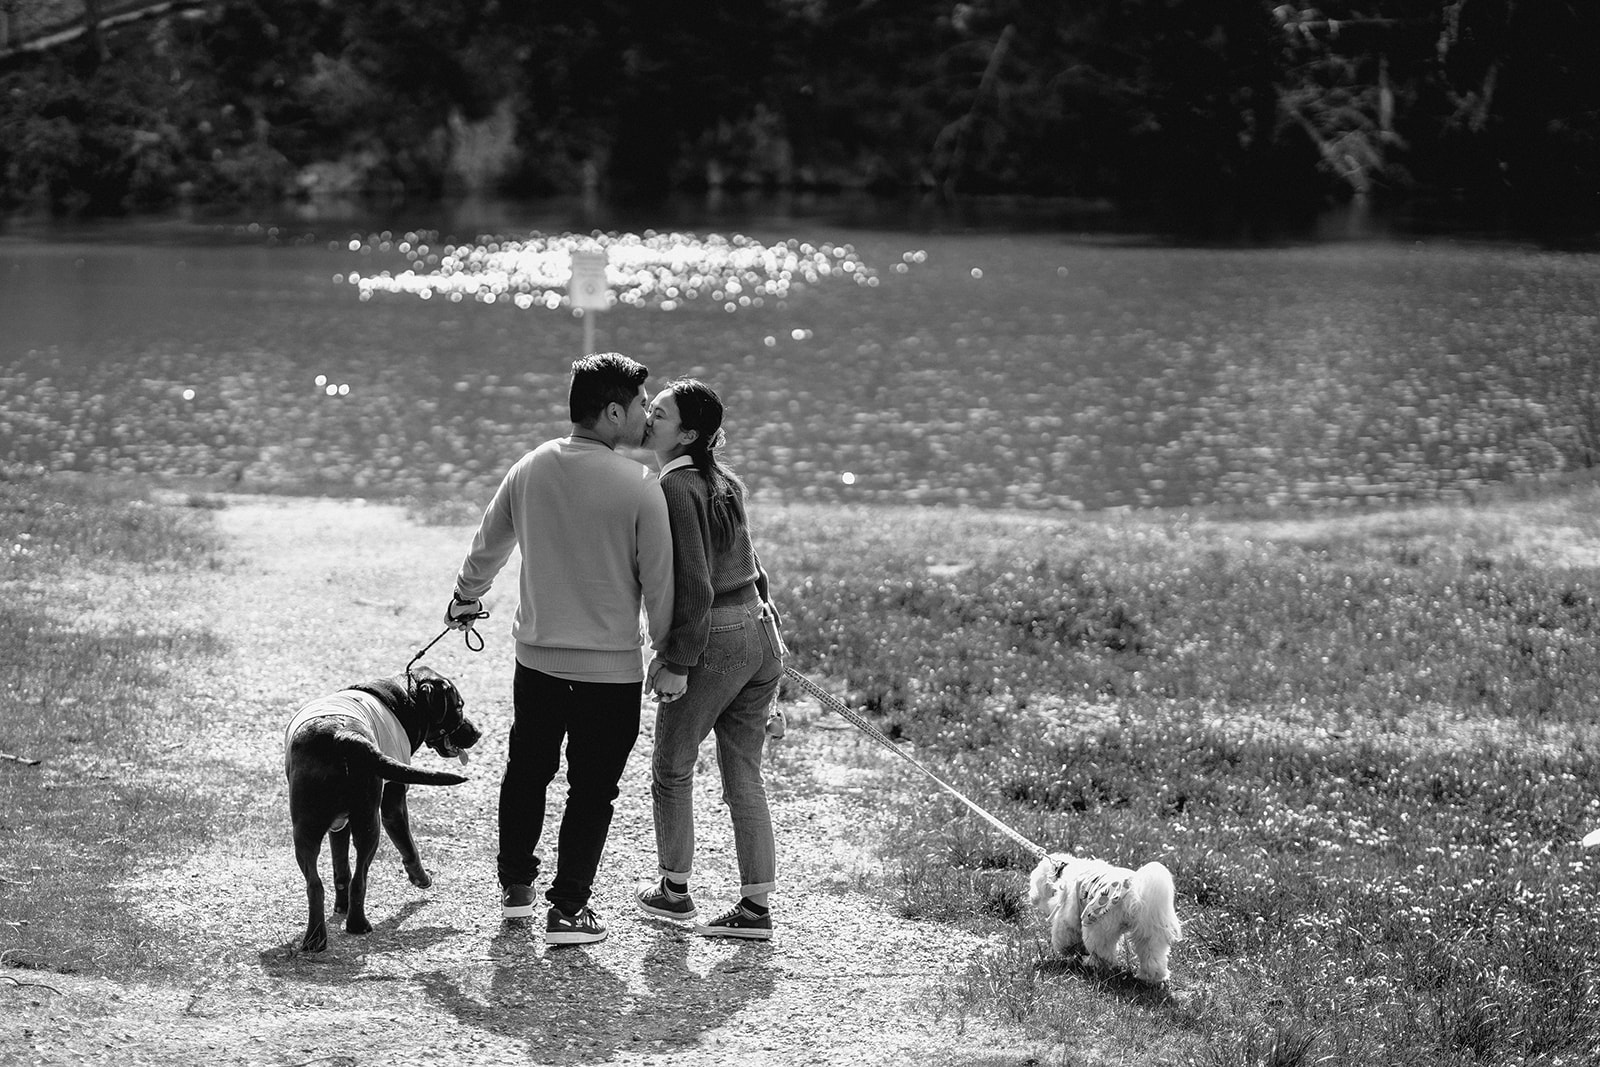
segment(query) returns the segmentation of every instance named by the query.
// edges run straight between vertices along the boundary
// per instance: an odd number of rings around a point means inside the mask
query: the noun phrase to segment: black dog
[[[412,768],[408,759],[424,743],[446,758],[459,757],[480,739],[480,731],[463,715],[463,702],[452,682],[428,668],[420,667],[406,675],[368,682],[313,701],[296,712],[287,729],[285,762],[295,854],[306,883],[309,917],[300,948],[313,953],[327,948],[323,885],[317,870],[322,838],[329,836],[335,889],[335,913],[345,913],[345,930],[352,934],[366,934],[372,929],[364,914],[368,870],[377,848],[380,811],[383,828],[399,851],[411,884],[424,889],[431,885],[410,832],[406,799],[407,784],[448,785],[467,781],[461,774]],[[352,875],[348,847],[354,838],[357,862]]]

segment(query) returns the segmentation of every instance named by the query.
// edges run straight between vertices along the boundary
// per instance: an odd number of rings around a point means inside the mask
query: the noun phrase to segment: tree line
[[[0,62],[0,207],[100,213],[161,207],[176,201],[248,201],[339,188],[406,196],[441,196],[465,185],[529,197],[592,188],[622,199],[715,185],[1077,197],[1180,226],[1230,229],[1302,219],[1341,198],[1483,225],[1530,225],[1567,233],[1590,233],[1600,220],[1600,5],[1587,0],[1357,0],[1313,5],[1265,0],[917,0],[589,0],[581,4],[510,0],[224,0],[185,16],[146,21]]]

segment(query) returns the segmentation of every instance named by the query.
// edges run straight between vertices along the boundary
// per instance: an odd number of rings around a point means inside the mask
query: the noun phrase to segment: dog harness
[[[1092,923],[1110,912],[1129,892],[1132,872],[1101,862],[1086,867],[1077,874],[1076,885],[1082,921],[1085,925]]]
[[[313,718],[333,716],[350,720],[353,728],[373,742],[383,754],[403,764],[410,765],[412,752],[409,737],[392,711],[374,695],[358,690],[344,690],[318,698],[303,706],[291,719],[286,729],[285,745],[301,725]]]

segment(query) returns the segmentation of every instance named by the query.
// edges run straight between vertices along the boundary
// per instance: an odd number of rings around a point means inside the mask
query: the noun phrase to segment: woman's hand
[[[783,639],[781,628],[781,617],[775,605],[769,600],[764,600],[761,605],[759,616],[768,633],[775,654],[781,657],[786,657],[789,652]]]

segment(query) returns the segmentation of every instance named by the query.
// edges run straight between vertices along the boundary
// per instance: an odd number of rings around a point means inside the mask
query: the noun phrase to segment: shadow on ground
[[[1085,979],[1100,993],[1149,1009],[1164,1009],[1176,1015],[1183,1010],[1183,999],[1170,983],[1152,984],[1141,981],[1126,971],[1106,972],[1092,963],[1085,963],[1078,959],[1051,958],[1038,961],[1034,972],[1040,977],[1069,975]]]
[[[475,996],[454,976],[441,970],[415,975],[430,1001],[454,1016],[462,1025],[526,1044],[536,1060],[553,1064],[592,1063],[624,1050],[667,1052],[697,1045],[706,1033],[724,1025],[743,1005],[770,996],[774,984],[768,945],[742,945],[702,975],[689,966],[690,933],[666,929],[658,933],[642,961],[643,995],[580,946],[550,949],[529,938],[526,929],[507,924],[489,945],[493,968],[487,991]]]
[[[258,958],[264,973],[274,978],[295,977],[343,982],[350,980],[351,972],[363,968],[370,957],[422,952],[461,934],[461,929],[445,926],[407,927],[406,922],[431,902],[425,899],[406,902],[392,914],[374,922],[372,933],[365,935],[347,935],[343,929],[344,915],[328,913],[329,949],[316,953],[301,952],[299,932],[291,940],[260,951]]]

